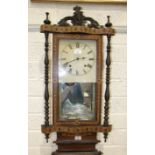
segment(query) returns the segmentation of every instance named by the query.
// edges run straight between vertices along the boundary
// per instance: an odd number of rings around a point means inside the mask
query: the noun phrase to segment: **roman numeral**
[[[72,68],[70,68],[68,72],[71,73],[72,73]]]
[[[76,75],[79,75],[79,73],[76,69]]]
[[[62,59],[59,59],[63,61],[67,59],[65,58],[61,58]]]
[[[93,52],[92,50],[87,53],[88,54],[89,54]]]
[[[80,45],[77,41],[76,46],[77,49],[78,47],[79,49]]]
[[[61,52],[65,53],[69,53],[64,50]]]
[[[68,45],[70,49],[72,49],[74,48],[70,45]]]
[[[85,64],[85,67],[92,68],[92,65],[91,64],[87,64],[86,66]]]
[[[87,46],[88,45],[84,45],[83,49],[85,49]]]
[[[85,69],[82,70],[84,71],[82,72],[87,73]]]
[[[64,63],[63,66],[65,68],[66,68],[68,63]]]
[[[89,60],[94,60],[94,58],[89,58]]]

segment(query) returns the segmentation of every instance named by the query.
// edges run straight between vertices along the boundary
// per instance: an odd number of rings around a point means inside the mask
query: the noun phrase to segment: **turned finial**
[[[48,17],[49,16],[49,12],[46,12],[46,19],[44,20],[44,24],[50,24],[51,22]]]
[[[104,25],[109,28],[112,27],[112,23],[110,21],[110,16],[107,16],[107,23]]]

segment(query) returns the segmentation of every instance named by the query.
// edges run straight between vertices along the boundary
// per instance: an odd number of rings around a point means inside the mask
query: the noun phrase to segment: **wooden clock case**
[[[52,25],[48,18],[48,13],[46,13],[46,18],[43,25],[41,25],[40,31],[45,34],[45,58],[44,62],[45,66],[45,92],[44,96],[45,102],[45,123],[41,127],[42,132],[44,133],[47,141],[51,132],[57,132],[57,139],[55,142],[58,146],[58,150],[52,153],[52,155],[99,155],[102,153],[95,149],[95,145],[100,141],[96,139],[97,135],[97,132],[103,132],[105,141],[107,140],[108,132],[111,132],[112,127],[109,123],[109,103],[110,93],[109,89],[110,79],[110,49],[110,40],[112,35],[114,35],[114,29],[113,29],[108,16],[108,20],[104,27],[98,24],[98,22],[93,19],[89,17],[85,17],[79,6],[75,6],[74,9],[74,15],[66,17],[60,20],[57,25]],[[93,121],[85,121],[75,120],[63,121],[59,120],[59,106],[58,75],[58,45],[60,39],[83,39],[96,40],[97,44],[97,57],[96,90],[96,119]],[[49,59],[48,55],[49,49],[49,45],[48,41],[50,33],[53,33],[53,57],[52,68],[53,74],[52,78],[53,88],[53,100],[52,104],[53,108],[53,123],[52,126],[49,122],[49,88],[48,84],[49,78]],[[101,106],[102,90],[102,83],[103,55],[103,44],[102,37],[103,35],[107,36],[107,47],[106,70],[106,79],[105,100],[105,104]],[[101,122],[101,107],[104,106],[104,123]],[[70,25],[69,20],[71,23]]]

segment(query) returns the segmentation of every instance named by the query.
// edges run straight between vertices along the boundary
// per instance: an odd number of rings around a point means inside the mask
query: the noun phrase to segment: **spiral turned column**
[[[107,35],[107,46],[106,50],[107,54],[106,61],[106,82],[105,97],[104,95],[105,99],[104,114],[104,121],[103,126],[108,127],[109,125],[109,108],[110,92],[110,70],[111,60],[110,56],[111,48],[110,41],[111,43],[111,35]],[[108,20],[106,24],[104,25],[108,28],[109,28],[113,25],[110,22],[110,16],[107,16]],[[105,132],[104,135],[104,139],[106,143],[108,136],[108,132]]]
[[[44,78],[45,88],[44,96],[45,104],[44,109],[45,111],[44,124],[46,127],[49,126],[49,92],[48,88],[49,78],[48,76],[49,72],[49,60],[48,56],[49,46],[48,37],[49,39],[49,32],[44,32],[45,36],[45,59],[44,57],[45,72]],[[49,13],[46,13],[46,19],[44,20],[44,24],[49,24],[51,23],[48,18]],[[46,141],[48,142],[49,136],[49,134],[45,134]]]

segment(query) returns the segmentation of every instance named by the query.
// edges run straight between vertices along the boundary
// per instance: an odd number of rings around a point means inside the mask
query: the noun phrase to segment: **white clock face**
[[[87,81],[91,82],[95,82],[96,76],[96,41],[94,40],[60,40],[59,45],[59,76],[60,82],[83,82]],[[89,78],[89,80],[87,79],[85,78]]]

